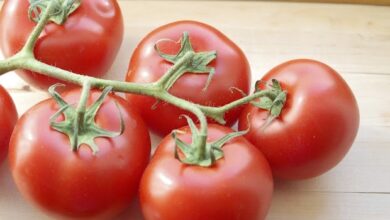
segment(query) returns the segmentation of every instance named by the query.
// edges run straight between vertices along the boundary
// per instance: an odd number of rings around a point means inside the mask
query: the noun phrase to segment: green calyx
[[[170,75],[168,81],[163,83],[164,89],[169,90],[179,77],[186,73],[205,74],[205,73],[209,74],[207,81],[203,90],[207,89],[210,83],[215,72],[215,68],[207,66],[217,57],[216,51],[195,52],[191,44],[188,32],[184,32],[180,40],[181,46],[179,51],[176,55],[172,55],[164,53],[160,50],[157,44],[155,45],[155,49],[160,56],[167,61],[173,64],[177,64],[180,63],[179,70],[176,70],[174,74]]]
[[[69,137],[70,144],[73,151],[77,151],[83,143],[91,149],[93,154],[96,154],[99,150],[94,140],[96,137],[107,137],[111,138],[116,137],[122,134],[124,130],[124,124],[121,113],[118,106],[118,108],[121,120],[121,127],[119,132],[108,131],[101,128],[95,123],[95,117],[104,100],[112,88],[110,87],[106,87],[98,99],[90,106],[86,108],[86,103],[89,93],[90,87],[84,88],[80,102],[78,107],[76,108],[65,102],[61,96],[55,90],[58,84],[49,87],[49,92],[60,108],[50,119],[50,124],[53,129],[65,134]],[[62,113],[64,116],[64,120],[59,122],[55,121]]]
[[[251,104],[261,109],[267,110],[269,112],[268,123],[269,123],[280,115],[285,104],[287,97],[287,92],[283,90],[280,84],[276,79],[272,79],[272,84],[268,85],[267,86],[266,91],[268,91],[267,95],[260,98],[260,100],[256,101],[252,101]],[[257,92],[264,91],[259,89],[258,84],[261,82],[257,80],[256,85],[256,91],[254,92]]]
[[[198,148],[193,146],[200,146],[198,142],[207,139],[204,137],[202,137],[200,132],[190,117],[185,116],[188,123],[191,131],[192,137],[192,143],[190,144],[185,143],[176,136],[181,131],[173,131],[172,136],[175,141],[176,145],[175,152],[175,158],[181,162],[188,165],[196,165],[204,167],[209,167],[213,165],[219,159],[223,158],[224,154],[222,148],[226,143],[236,137],[241,136],[246,134],[249,130],[234,132],[230,133],[215,141],[210,143],[207,142],[203,143],[203,148]],[[180,156],[179,151],[183,154],[183,156]]]
[[[62,25],[66,21],[70,14],[72,14],[81,4],[81,0],[29,0],[30,4],[28,15],[30,19],[31,20],[35,22],[39,21],[43,11],[45,11],[49,4],[53,4],[53,9],[49,20],[59,25]]]

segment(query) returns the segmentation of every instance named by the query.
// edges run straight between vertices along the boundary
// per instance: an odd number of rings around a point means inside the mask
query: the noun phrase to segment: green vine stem
[[[34,56],[33,51],[35,45],[37,40],[38,40],[39,36],[50,19],[55,10],[56,2],[54,1],[50,1],[46,9],[41,15],[38,22],[33,31],[27,40],[24,46],[19,53],[20,54],[33,57]]]
[[[90,81],[86,80],[83,84],[81,95],[78,105],[76,109],[75,119],[73,122],[72,128],[74,129],[74,134],[79,134],[79,132],[84,132],[82,131],[78,131],[83,129],[84,127],[84,122],[86,111],[87,106],[87,102],[91,88]],[[73,135],[73,143],[72,149],[73,151],[77,150],[78,140],[78,135]]]
[[[285,94],[285,91],[274,89],[256,91],[252,94],[220,107],[212,107],[196,104],[174,96],[169,93],[169,89],[181,75],[187,72],[199,74],[209,74],[209,78],[205,86],[206,89],[214,72],[213,68],[207,66],[216,56],[216,51],[202,52],[195,52],[192,48],[187,33],[183,33],[182,41],[182,47],[177,55],[170,55],[164,54],[156,48],[161,57],[173,64],[167,72],[159,81],[152,83],[137,83],[125,82],[95,78],[81,75],[46,64],[35,59],[33,52],[34,46],[42,31],[46,24],[52,20],[52,16],[59,15],[53,12],[60,9],[55,7],[62,6],[70,7],[65,3],[73,0],[55,0],[48,3],[46,9],[42,11],[38,22],[21,51],[10,57],[0,61],[0,75],[16,69],[23,69],[39,73],[54,78],[82,86],[84,84],[84,91],[94,88],[103,89],[111,86],[114,91],[144,95],[153,97],[160,101],[167,102],[192,113],[199,119],[200,128],[192,147],[198,149],[196,157],[202,160],[207,159],[207,131],[207,116],[224,125],[224,114],[229,110],[243,104],[248,103],[260,97],[267,97],[272,103],[280,93]],[[277,109],[279,109],[280,104],[284,104],[283,100],[277,100]],[[56,3],[53,2],[62,1],[62,4]],[[83,109],[82,105],[79,109]]]

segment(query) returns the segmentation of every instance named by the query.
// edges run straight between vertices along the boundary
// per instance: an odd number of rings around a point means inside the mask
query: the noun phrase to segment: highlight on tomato
[[[177,137],[167,136],[161,141],[143,175],[140,187],[140,201],[143,214],[146,220],[168,219],[173,220],[233,220],[237,219],[244,220],[260,220],[265,218],[270,205],[273,189],[273,180],[270,168],[262,153],[241,136],[231,139],[222,146],[220,152],[219,147],[211,145],[207,149],[219,153],[223,152],[223,158],[217,159],[213,165],[207,167],[196,165],[185,164],[178,159],[184,156],[184,151],[179,151],[175,157],[176,146],[175,139],[178,138],[187,144],[191,143],[193,131],[188,126],[177,131]],[[230,128],[214,124],[208,124],[208,143],[218,143],[234,130]]]
[[[109,94],[104,90],[106,98],[102,99],[102,91],[92,90],[87,100],[87,111],[83,113],[86,117],[80,120],[86,125],[79,128],[79,135],[77,139],[73,139],[65,133],[59,132],[60,128],[70,133],[75,131],[68,119],[73,119],[74,104],[80,100],[80,90],[76,89],[63,94],[64,98],[48,99],[41,102],[31,108],[21,117],[16,126],[11,138],[9,153],[9,160],[13,178],[20,192],[25,198],[51,215],[72,218],[112,219],[128,207],[137,194],[140,178],[149,160],[150,152],[150,140],[148,131],[141,118],[132,110],[124,99],[114,94]],[[82,145],[75,144],[76,149],[71,149],[76,140]],[[59,94],[51,90],[52,94]]]
[[[293,180],[311,178],[322,174],[337,165],[345,156],[349,150],[357,134],[359,123],[359,112],[357,103],[352,91],[342,77],[335,70],[323,63],[314,60],[302,59],[289,61],[281,64],[269,71],[260,81],[258,89],[263,89],[271,84],[272,79],[279,81],[283,90],[287,91],[287,97],[286,102],[279,116],[270,121],[268,111],[258,107],[267,104],[267,100],[259,100],[246,107],[240,118],[238,126],[240,130],[249,128],[249,132],[244,136],[263,152],[269,163],[276,178]]]
[[[9,143],[10,138],[18,117],[17,111],[14,103],[11,97],[7,91],[4,87],[0,85],[0,124],[1,128],[0,133],[0,166],[7,156],[8,149]]]
[[[34,49],[34,55],[40,61],[75,73],[97,77],[103,76],[109,69],[114,61],[123,39],[123,23],[121,11],[116,0],[83,0],[81,4],[71,13],[65,23],[60,25],[53,22],[47,24],[37,42]],[[0,14],[0,47],[5,57],[9,57],[17,53],[23,46],[36,24],[29,16],[30,1],[24,0],[4,0]],[[24,70],[17,70],[18,75],[22,77],[28,84],[41,89],[47,90],[48,87],[60,81],[37,73]]]
[[[222,106],[240,98],[249,92],[251,75],[249,65],[247,59],[242,51],[238,46],[222,33],[213,27],[206,24],[195,21],[177,21],[159,27],[148,34],[137,46],[131,58],[126,78],[128,82],[146,83],[155,82],[161,78],[174,64],[168,60],[164,58],[161,54],[175,55],[179,53],[183,33],[188,33],[190,44],[195,52],[201,52],[216,51],[216,58],[207,66],[214,70],[208,73],[209,69],[204,70],[205,74],[188,72],[179,78],[169,90],[169,93],[177,97],[199,104],[210,106]],[[132,94],[125,95],[134,108],[138,111],[150,129],[163,137],[175,129],[186,125],[186,120],[179,116],[184,114],[189,115],[195,120],[196,118],[190,113],[172,105],[164,102],[156,102],[155,98]],[[228,111],[225,117],[226,125],[230,126],[234,124],[243,108],[242,106]]]

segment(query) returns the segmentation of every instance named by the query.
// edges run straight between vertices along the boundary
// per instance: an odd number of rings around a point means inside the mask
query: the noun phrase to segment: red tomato
[[[243,137],[239,137],[230,141],[223,146],[224,158],[220,159],[211,167],[188,166],[182,163],[174,156],[175,143],[170,134],[159,145],[141,180],[140,195],[141,207],[146,220],[228,220],[257,220],[264,219],[270,204],[273,188],[272,175],[268,163],[259,151]],[[209,124],[209,142],[214,141],[231,132],[231,129],[224,126]],[[191,143],[191,135],[188,127],[182,130],[186,133],[178,135],[180,139],[187,143]]]
[[[0,85],[0,124],[1,128],[0,135],[0,164],[3,162],[6,157],[7,154],[10,137],[17,120],[18,117],[16,108],[14,103],[12,99],[6,90]]]
[[[135,50],[131,59],[128,72],[126,77],[126,81],[143,83],[156,81],[173,65],[165,60],[154,50],[154,45],[159,41],[163,39],[170,39],[174,41],[179,41],[184,32],[188,32],[190,40],[195,52],[210,51],[217,50],[217,58],[208,65],[215,68],[215,74],[211,82],[206,91],[202,91],[205,86],[209,74],[185,74],[177,81],[169,91],[172,95],[200,104],[210,106],[220,106],[229,103],[242,97],[242,94],[236,91],[231,92],[231,88],[236,88],[240,89],[245,93],[249,93],[250,83],[250,68],[247,60],[240,48],[219,31],[208,25],[193,21],[179,21],[162,26],[149,33],[140,43]],[[127,99],[131,102],[133,107],[139,111],[149,128],[160,135],[165,135],[175,129],[186,125],[186,120],[178,117],[183,114],[191,115],[190,113],[166,103],[162,103],[158,104],[156,109],[152,109],[153,104],[157,101],[153,98],[138,95],[128,94]],[[176,43],[165,41],[158,44],[162,52],[169,54],[177,54],[180,47],[178,42]],[[235,108],[227,113],[225,119],[228,127],[234,124],[243,108]]]
[[[123,36],[123,24],[121,12],[116,0],[84,0],[79,8],[73,13],[70,16],[63,26],[52,23],[48,24],[39,38],[36,45],[34,52],[37,59],[45,63],[71,71],[76,73],[98,77],[106,73],[112,64],[121,44]],[[32,21],[28,18],[28,13],[29,1],[25,0],[5,0],[0,15],[0,46],[5,56],[8,57],[18,52],[23,46],[36,23]],[[41,89],[47,89],[50,85],[55,84],[58,80],[27,71],[18,70],[17,73],[30,84]]]
[[[10,166],[14,180],[23,196],[50,213],[74,218],[83,217],[91,217],[95,219],[109,219],[123,211],[137,194],[139,181],[143,171],[149,161],[150,151],[150,141],[148,132],[141,118],[131,110],[125,100],[111,93],[104,102],[97,114],[95,121],[98,126],[109,131],[120,131],[120,117],[115,102],[117,103],[123,117],[125,129],[122,135],[114,138],[96,138],[95,141],[100,151],[94,156],[89,146],[84,145],[76,152],[71,151],[68,136],[49,127],[49,119],[58,109],[58,105],[51,99],[46,100],[34,106],[21,117],[16,126],[11,139],[9,156]],[[77,103],[80,95],[80,90],[73,90],[63,96],[68,103]],[[94,90],[89,99],[89,103],[97,99],[100,92]]]
[[[283,179],[303,179],[317,176],[329,170],[342,160],[350,148],[357,133],[359,122],[359,113],[357,103],[351,90],[346,83],[337,72],[328,66],[317,61],[301,59],[289,61],[278,66],[273,69],[263,77],[262,81],[268,82],[272,79],[278,80],[284,90],[287,90],[287,100],[281,115],[265,128],[263,126],[269,113],[250,105],[244,110],[239,121],[239,129],[245,129],[249,126],[251,131],[245,137],[263,152],[270,164],[275,177]],[[249,113],[249,124],[247,119]]]

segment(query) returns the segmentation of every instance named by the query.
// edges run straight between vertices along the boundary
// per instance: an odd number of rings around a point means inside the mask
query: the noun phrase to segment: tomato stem
[[[73,143],[73,147],[72,145],[71,147],[73,151],[77,151],[79,133],[83,133],[86,129],[85,120],[85,116],[87,104],[87,102],[89,95],[91,87],[91,84],[89,80],[86,80],[83,84],[80,100],[77,107],[76,112],[76,117],[74,121],[73,122],[73,128],[75,129],[74,134],[76,134],[71,137],[74,140],[70,143]]]
[[[176,55],[172,55],[163,53],[159,48],[157,44],[155,45],[155,49],[158,54],[164,59],[168,62],[175,64],[157,81],[158,85],[162,86],[165,90],[169,90],[173,85],[181,76],[187,72],[194,74],[208,74],[209,76],[205,85],[204,90],[206,89],[210,83],[215,71],[214,68],[208,66],[208,64],[216,58],[216,51],[197,52],[196,53],[192,47],[188,33],[184,32],[181,38],[181,47],[179,51]]]
[[[195,141],[194,142],[192,147],[197,150],[197,157],[201,159],[205,158],[206,150],[206,143],[208,131],[207,120],[204,113],[202,111],[197,105],[191,102],[185,101],[184,100],[174,96],[165,91],[160,95],[162,95],[161,99],[170,103],[180,108],[188,111],[191,112],[198,118],[200,126],[199,134]]]
[[[78,114],[82,116],[85,113],[90,90],[91,88],[91,82],[89,80],[85,80],[83,84],[82,89],[80,100],[78,104],[77,110]]]
[[[70,14],[74,12],[81,4],[81,0],[29,0],[30,4],[29,10],[28,11],[28,15],[30,19],[31,20],[38,23],[43,15],[42,14],[41,12],[44,12],[49,6],[54,8],[49,15],[50,15],[49,20],[59,25],[62,25],[66,21]]]
[[[23,63],[34,59],[34,54],[33,52],[36,42],[38,39],[44,28],[49,21],[50,17],[53,12],[55,8],[55,1],[49,1],[48,5],[41,15],[39,21],[29,36],[25,44],[19,52],[12,56],[4,60],[0,61],[0,75],[19,68],[23,68]]]
[[[275,91],[267,90],[260,90],[262,91],[257,91],[250,95],[243,97],[225,105],[224,106],[216,107],[207,106],[199,105],[198,106],[202,111],[205,114],[209,117],[212,118],[221,124],[225,124],[226,123],[224,119],[224,114],[230,110],[237,107],[250,102],[258,98],[265,97],[276,97],[277,95]]]
[[[224,154],[222,149],[225,144],[229,141],[236,137],[241,136],[247,133],[249,129],[242,131],[229,133],[221,138],[210,143],[206,141],[202,144],[203,148],[194,148],[193,146],[197,144],[200,139],[201,134],[191,118],[185,115],[184,116],[187,120],[191,133],[192,138],[192,142],[190,145],[182,141],[178,136],[179,131],[173,131],[172,136],[176,143],[175,154],[175,158],[185,164],[190,165],[195,165],[205,167],[209,167],[214,165],[217,160],[223,158]],[[180,155],[179,150],[180,151],[183,156]]]
[[[157,85],[162,87],[166,89],[164,90],[168,90],[178,78],[186,72],[186,66],[189,61],[190,60],[191,60],[194,55],[194,53],[190,52],[188,52],[180,59],[165,73],[164,74],[156,83]]]
[[[34,56],[33,51],[35,44],[47,23],[49,22],[51,15],[54,11],[56,7],[56,2],[54,1],[50,1],[47,6],[46,10],[43,11],[39,19],[39,21],[28,38],[25,44],[19,53],[23,53],[30,56]]]

